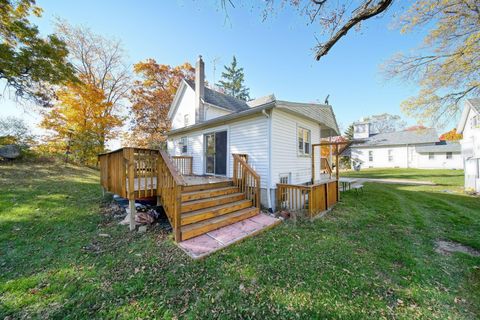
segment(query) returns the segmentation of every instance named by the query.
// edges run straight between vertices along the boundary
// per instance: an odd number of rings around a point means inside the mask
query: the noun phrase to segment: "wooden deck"
[[[100,179],[102,187],[107,191],[112,192],[128,199],[130,204],[130,212],[135,213],[135,199],[150,197],[157,197],[158,203],[162,205],[174,231],[175,241],[180,242],[258,215],[260,211],[260,177],[247,163],[244,156],[234,154],[233,173],[233,179],[209,176],[198,176],[192,175],[193,159],[187,156],[175,157],[170,157],[163,151],[134,148],[124,148],[112,152],[100,155]],[[135,229],[134,214],[130,214],[130,229]]]

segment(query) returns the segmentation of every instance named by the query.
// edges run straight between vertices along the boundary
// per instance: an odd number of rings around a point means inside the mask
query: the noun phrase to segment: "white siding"
[[[231,177],[233,173],[233,162],[232,153],[243,153],[248,154],[248,162],[256,172],[261,176],[261,186],[265,189],[268,175],[268,122],[266,117],[262,115],[255,116],[232,122],[226,125],[213,126],[209,128],[189,132],[185,134],[179,134],[168,139],[168,150],[171,155],[180,155],[181,149],[179,143],[181,137],[188,137],[188,148],[187,155],[193,156],[193,168],[194,174],[204,174],[204,156],[203,135],[206,133],[227,130],[227,176]]]
[[[463,132],[463,139],[461,140],[462,152],[462,156],[464,160],[465,164],[465,188],[470,190],[471,189],[475,190],[476,192],[480,192],[480,127],[472,128],[471,125],[471,119],[477,114],[471,109],[470,109]]]
[[[232,112],[222,109],[211,106],[205,106],[205,120],[209,120],[214,118],[226,115]]]
[[[409,146],[403,145],[401,146],[387,146],[367,148],[351,148],[351,157],[352,161],[360,161],[362,168],[391,168],[395,167],[402,168],[413,168],[432,169],[436,168],[455,169],[463,169],[463,164],[460,153],[452,153],[452,159],[446,159],[446,153],[444,152],[434,153],[434,159],[429,159],[428,153],[419,153],[415,150],[415,146]],[[373,157],[373,161],[369,161],[369,152],[372,152]],[[389,161],[389,149],[393,157],[392,161]]]
[[[305,183],[310,181],[312,177],[311,172],[312,161],[311,156],[302,156],[297,153],[297,127],[299,126],[311,131],[311,144],[320,143],[320,125],[313,121],[275,109],[272,113],[272,167],[271,188],[276,188],[276,184],[280,182],[280,176],[284,174],[290,174],[290,183],[297,184]],[[314,157],[319,160],[319,153],[317,152]],[[320,176],[318,170],[316,177]]]
[[[193,125],[195,122],[195,93],[193,89],[188,86],[186,88],[182,95],[179,98],[179,104],[177,109],[172,119],[172,129],[176,129],[181,128],[185,126],[185,115],[188,115],[189,121],[189,125]]]

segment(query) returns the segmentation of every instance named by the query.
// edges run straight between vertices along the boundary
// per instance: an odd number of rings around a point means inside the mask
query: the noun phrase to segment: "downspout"
[[[271,179],[272,157],[272,147],[271,130],[272,124],[271,115],[268,114],[265,109],[261,111],[263,112],[262,113],[268,120],[267,132],[268,150],[268,168],[266,189],[268,210],[272,212],[271,196],[270,191]]]

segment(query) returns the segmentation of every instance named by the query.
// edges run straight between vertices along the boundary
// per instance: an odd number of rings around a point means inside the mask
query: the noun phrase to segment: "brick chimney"
[[[195,123],[199,123],[205,120],[203,100],[204,99],[205,83],[204,63],[200,54],[196,63],[195,72]]]

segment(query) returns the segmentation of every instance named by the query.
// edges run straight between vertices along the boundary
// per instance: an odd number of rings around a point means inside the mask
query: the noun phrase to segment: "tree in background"
[[[50,106],[53,95],[51,86],[74,80],[73,66],[67,62],[68,51],[65,43],[55,35],[50,35],[45,38],[41,38],[37,27],[28,20],[29,15],[41,17],[42,9],[35,5],[35,0],[0,0],[0,80],[5,80],[8,87],[13,89],[16,97],[28,99],[42,106]]]
[[[131,127],[131,131],[124,140],[125,144],[141,147],[159,148],[165,140],[165,134],[170,128],[170,122],[167,117],[169,109],[179,85],[182,79],[194,79],[194,68],[188,63],[174,67],[167,65],[159,64],[152,58],[134,65],[134,72],[141,78],[135,81],[130,95],[132,120]]]
[[[317,61],[328,54],[333,47],[352,30],[360,30],[365,22],[375,17],[379,17],[386,12],[396,10],[393,14],[402,33],[428,30],[420,49],[411,54],[399,54],[385,64],[385,71],[387,78],[399,78],[413,82],[420,87],[419,93],[403,102],[402,109],[407,115],[416,117],[432,125],[443,124],[449,121],[458,113],[463,99],[480,95],[480,2],[476,0],[415,0],[411,1],[389,0],[361,0],[357,1],[335,0],[287,0],[283,1],[267,0],[263,12],[264,19],[275,12],[284,8],[293,9],[306,19],[308,24],[318,25],[319,40],[314,49]],[[235,0],[221,0],[222,8],[234,7]]]
[[[463,138],[463,134],[457,133],[457,131],[455,127],[454,129],[442,134],[439,139],[443,141],[458,141],[462,139]]]
[[[347,128],[344,133],[344,138],[346,138],[346,139],[351,141],[352,139],[353,141],[354,131],[354,125],[352,124],[350,124]]]
[[[402,103],[402,108],[408,115],[423,119],[428,119],[433,125],[438,124],[442,125],[449,121],[459,112],[463,98],[474,97],[480,95],[480,2],[476,0],[417,0],[414,4],[401,19],[402,32],[410,32],[425,27],[431,27],[430,31],[424,40],[424,45],[421,49],[410,55],[401,54],[393,58],[386,67],[387,75],[411,81],[420,85],[420,90],[418,94]]]
[[[58,153],[71,152],[74,160],[82,164],[91,165],[95,165],[97,160],[97,155],[105,150],[105,145],[106,141],[114,136],[114,130],[122,125],[123,118],[118,114],[111,112],[112,102],[108,102],[103,91],[94,85],[83,82],[78,83],[70,83],[62,89],[57,92],[58,102],[51,110],[43,112],[43,119],[40,125],[44,128],[50,130],[52,133],[48,140],[51,149],[49,150]]]
[[[24,147],[32,145],[34,142],[34,136],[29,128],[23,119],[15,117],[7,117],[3,118],[0,118],[0,145],[13,144],[19,145]]]
[[[124,53],[120,43],[94,34],[89,29],[82,27],[74,27],[60,20],[57,24],[58,35],[67,45],[69,52],[69,60],[74,67],[78,81],[69,83],[57,90],[58,102],[50,112],[43,112],[43,119],[41,126],[52,131],[46,141],[49,146],[44,148],[54,152],[65,153],[68,145],[75,160],[84,164],[96,164],[96,154],[105,151],[107,141],[113,138],[116,129],[122,125],[124,118],[120,116],[123,111],[123,102],[131,86],[130,70],[124,62]]]
[[[60,38],[66,43],[69,53],[69,60],[74,67],[76,73],[81,79],[83,83],[91,85],[102,91],[104,94],[106,102],[110,103],[110,111],[115,112],[123,107],[122,102],[128,95],[131,85],[131,75],[130,66],[125,63],[125,54],[120,41],[112,40],[93,33],[90,29],[80,26],[74,26],[70,25],[65,21],[59,20],[56,25],[57,31]]]
[[[249,94],[249,88],[244,86],[244,69],[238,67],[236,58],[234,55],[230,66],[224,65],[225,70],[221,76],[222,78],[217,85],[227,94],[246,101],[250,99]]]
[[[392,115],[387,113],[382,114],[374,115],[366,117],[363,120],[370,123],[370,133],[383,133],[399,131],[404,129],[406,125],[406,122],[402,120],[400,116],[396,115]]]

